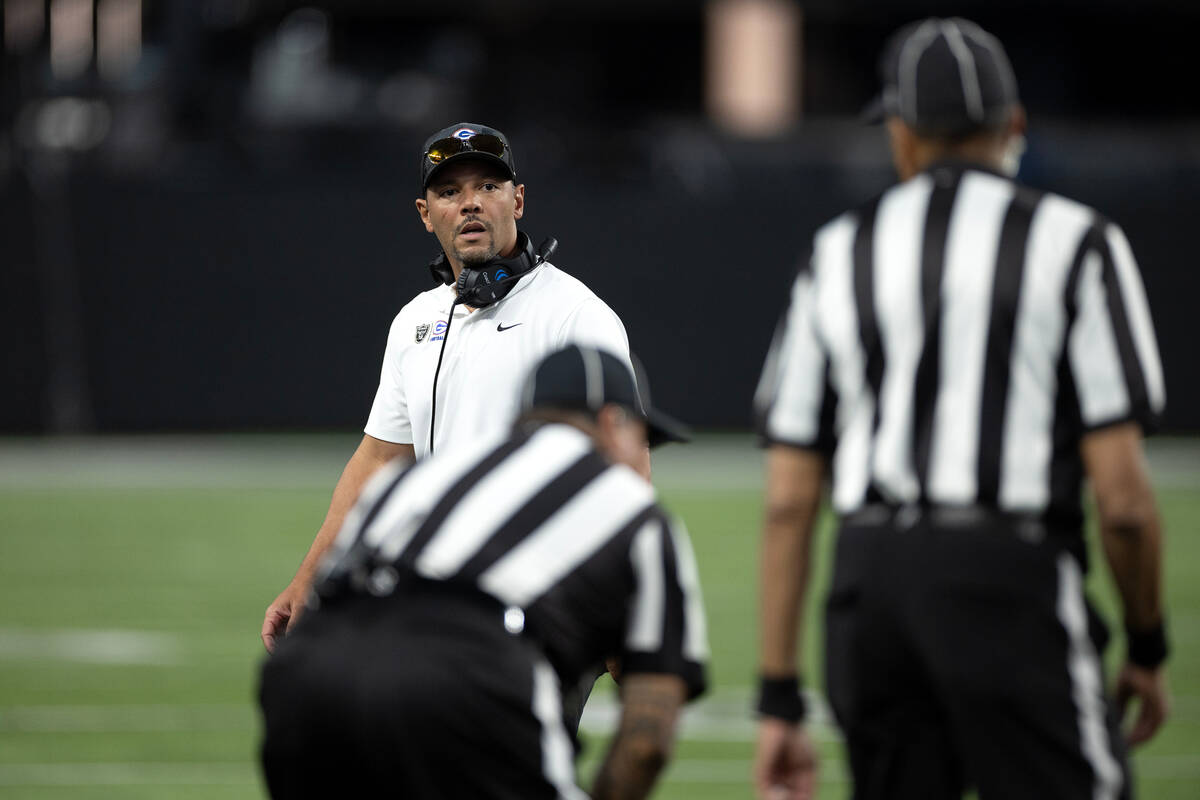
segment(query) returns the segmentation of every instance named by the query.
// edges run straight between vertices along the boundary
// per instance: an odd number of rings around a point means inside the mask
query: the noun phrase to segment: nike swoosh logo
[[[502,332],[518,326],[524,323],[517,323],[510,325],[506,327],[502,323],[498,323],[497,330],[498,332]]]

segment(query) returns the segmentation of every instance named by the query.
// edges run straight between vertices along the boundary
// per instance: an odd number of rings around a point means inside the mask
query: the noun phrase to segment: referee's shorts
[[[261,752],[263,769],[271,797],[281,799],[361,797],[530,799],[585,796],[574,784],[573,745],[562,724],[562,701],[555,672],[528,641],[505,630],[501,605],[479,593],[464,593],[433,587],[432,591],[405,589],[387,597],[357,596],[331,601],[306,615],[263,666],[259,691],[265,726]]]
[[[830,702],[845,734],[857,800],[896,798],[959,800],[965,788],[975,787],[981,799],[1112,800],[1131,797],[1127,759],[1113,707],[1106,697],[1101,658],[1108,633],[1084,597],[1079,557],[1071,552],[1079,540],[1048,532],[1040,523],[969,510],[853,517],[843,520],[837,541],[834,574],[826,608],[826,681]]]

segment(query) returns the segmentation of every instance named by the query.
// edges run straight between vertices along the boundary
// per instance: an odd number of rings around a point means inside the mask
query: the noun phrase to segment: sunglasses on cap
[[[504,143],[499,137],[488,134],[476,134],[466,138],[449,137],[437,140],[430,145],[424,154],[430,163],[438,164],[453,156],[466,152],[479,152],[499,158],[502,158],[506,148]]]

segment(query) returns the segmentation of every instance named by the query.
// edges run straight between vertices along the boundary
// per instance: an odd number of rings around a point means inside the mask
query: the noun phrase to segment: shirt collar
[[[993,167],[983,163],[953,158],[943,158],[935,161],[928,165],[921,173],[930,174],[939,170],[947,170],[955,174],[960,174],[965,171],[970,170],[982,172],[1006,179],[1011,178]]]

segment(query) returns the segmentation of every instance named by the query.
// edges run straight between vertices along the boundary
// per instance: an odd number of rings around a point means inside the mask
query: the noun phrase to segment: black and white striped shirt
[[[625,673],[670,673],[683,677],[693,698],[704,690],[708,646],[697,569],[686,529],[657,505],[653,488],[628,467],[611,464],[596,451],[589,436],[570,426],[551,423],[529,433],[519,433],[503,443],[459,448],[409,466],[390,465],[371,479],[345,523],[318,579],[318,594],[349,590],[385,594],[406,574],[463,585],[490,595],[518,615],[526,635],[535,639],[565,684],[572,684],[607,657],[620,655]]]
[[[788,311],[771,350],[755,400],[765,440],[817,449],[832,455],[834,509],[845,514],[872,503],[973,506],[1033,514],[1072,525],[1080,523],[1082,466],[1077,444],[1085,432],[1131,419],[1152,430],[1165,403],[1164,384],[1153,327],[1137,265],[1122,230],[1088,207],[1053,194],[1036,192],[981,168],[941,163],[823,226],[815,236],[812,255],[795,282]]]

